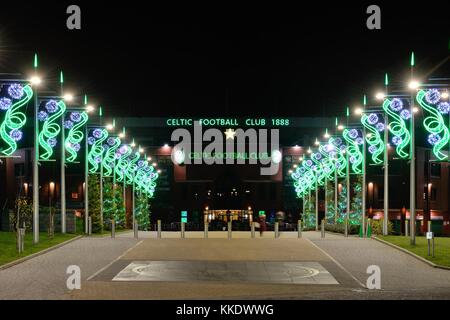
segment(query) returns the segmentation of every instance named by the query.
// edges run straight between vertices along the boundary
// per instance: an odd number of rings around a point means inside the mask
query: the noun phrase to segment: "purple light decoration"
[[[358,131],[355,129],[351,129],[349,132],[349,137],[353,139],[357,138],[358,136]]]
[[[375,145],[371,145],[368,149],[368,151],[372,154],[377,151],[377,147]]]
[[[402,138],[399,136],[394,136],[392,139],[392,143],[393,141],[394,145],[398,145],[402,143]]]
[[[404,111],[403,109],[400,113],[401,118],[404,118],[402,119],[407,120],[411,118],[411,114],[409,110],[404,109]]]
[[[355,163],[356,159],[354,156],[351,156],[349,159],[350,163],[353,163],[351,164]]]
[[[339,148],[341,152],[347,151],[346,150],[346,145],[341,145]]]
[[[314,155],[316,160],[320,160],[322,157],[323,156],[319,153],[317,153]]]
[[[338,139],[337,137],[334,141],[334,143],[336,146],[340,146],[342,143],[342,139],[338,137]]]
[[[94,159],[96,163],[100,163],[102,160],[100,156],[95,157]]]
[[[45,105],[46,110],[50,113],[54,113],[58,110],[58,106],[56,101],[54,100],[49,100]]]
[[[88,137],[88,140],[87,141],[89,145],[93,145],[95,142],[95,138],[93,137]]]
[[[126,145],[122,145],[119,149],[119,153],[122,155],[126,153],[128,151],[128,147]]]
[[[73,112],[70,114],[70,118],[72,121],[77,123],[81,121],[81,114],[78,112]]]
[[[380,122],[381,123],[377,123],[376,125],[376,129],[381,132],[382,131],[386,130],[385,129],[385,125],[384,124]]]
[[[4,97],[2,98],[0,98],[0,110],[7,110],[11,107],[12,103],[11,99]]]
[[[68,120],[67,120],[65,121],[64,122],[64,127],[67,129],[71,129],[73,127],[74,123],[72,121]]]
[[[115,142],[115,139],[111,137],[107,139],[107,143],[109,146],[113,146]]]
[[[15,84],[11,84],[8,89],[8,93],[12,98],[17,100],[18,99],[22,98],[22,97],[24,94],[23,86],[21,84],[13,83]]]
[[[449,114],[450,110],[450,104],[447,102],[442,102],[440,103],[439,104],[437,108],[438,110],[441,114]]]
[[[379,119],[377,115],[378,114],[372,113],[368,116],[368,123],[372,125],[373,125],[379,121]]]
[[[100,129],[96,129],[92,131],[94,132],[92,133],[94,138],[99,139],[102,135],[102,130]]]
[[[72,144],[72,149],[76,152],[78,152],[80,149],[80,144],[78,143],[74,143],[76,144]]]
[[[436,145],[441,139],[441,137],[437,134],[429,134],[428,137],[428,143],[430,143],[432,145]]]
[[[303,168],[299,168],[301,169],[299,170],[301,174],[304,174],[306,171],[306,169],[302,167]]]
[[[315,171],[316,169],[317,171],[317,165],[313,165],[311,168]]]
[[[47,112],[43,111],[40,111],[38,114],[38,120],[42,122],[47,120],[48,119],[48,115]]]
[[[313,163],[312,160],[307,160],[306,163],[307,166],[310,167],[311,167]]]
[[[359,137],[356,139],[356,143],[359,145],[362,145],[364,142],[363,138]]]
[[[324,148],[327,153],[330,153],[334,151],[335,149],[335,147],[331,144],[329,143],[325,145]]]
[[[13,129],[10,133],[10,137],[15,141],[18,141],[22,139],[23,135],[22,131],[17,129]]]
[[[425,99],[428,103],[432,104],[436,104],[439,102],[440,98],[440,92],[436,89],[431,89],[427,91],[425,95]]]
[[[390,104],[390,107],[392,110],[397,112],[403,109],[403,104],[402,100],[398,98],[393,98]]]
[[[138,164],[138,167],[142,167],[144,165],[144,161],[143,160],[139,160],[137,164]]]
[[[115,153],[115,159],[119,159],[121,156],[121,154],[119,153]]]
[[[56,146],[57,142],[58,141],[54,138],[49,138],[47,141],[48,145],[53,148],[54,147]]]

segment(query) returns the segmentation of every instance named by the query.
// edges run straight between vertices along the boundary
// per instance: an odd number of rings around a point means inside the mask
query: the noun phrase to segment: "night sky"
[[[426,74],[449,55],[450,13],[448,2],[428,1],[414,7],[412,2],[403,1],[394,6],[376,2],[382,9],[382,30],[371,31],[366,28],[366,8],[370,3],[352,4],[342,1],[326,4],[321,2],[314,6],[298,2],[297,6],[281,7],[266,6],[261,3],[245,7],[239,2],[217,2],[216,6],[202,5],[181,7],[175,3],[168,3],[163,7],[152,4],[144,6],[144,2],[98,2],[94,4],[76,2],[64,3],[34,1],[29,4],[3,5],[0,11],[0,72],[12,72],[29,73],[34,51],[39,53],[41,68],[48,89],[56,89],[59,70],[64,70],[67,90],[80,94],[87,93],[93,102],[103,105],[106,113],[118,116],[233,116],[255,115],[276,116],[334,116],[342,113],[346,105],[358,102],[364,93],[372,94],[383,85],[384,72],[390,73],[393,83],[407,79],[410,50],[416,51],[417,75]],[[66,8],[68,4],[79,4],[82,11],[82,31],[71,31],[66,28]],[[450,61],[433,72],[433,76],[450,76]]]

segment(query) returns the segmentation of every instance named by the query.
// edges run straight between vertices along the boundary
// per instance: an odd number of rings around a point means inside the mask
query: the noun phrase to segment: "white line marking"
[[[88,278],[85,280],[88,281],[90,280],[108,268],[114,263],[119,260],[124,256],[130,251],[135,248],[143,242],[143,240],[141,240],[135,245],[126,250],[124,253],[112,261],[102,268],[97,271]]]
[[[321,248],[314,243],[309,239],[305,237],[305,239],[311,243],[311,244],[322,252],[328,257],[346,273],[353,279],[361,286],[364,288],[366,288],[367,287],[354,276],[345,268],[335,259],[329,254]]]

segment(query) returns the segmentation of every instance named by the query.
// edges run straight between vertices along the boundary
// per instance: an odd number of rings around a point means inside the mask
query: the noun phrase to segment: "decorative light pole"
[[[37,89],[35,85],[34,108],[34,148],[33,171],[33,243],[35,244],[39,243],[39,129],[38,112],[39,106]],[[36,78],[37,76],[38,60],[37,53],[34,56],[34,64],[33,64],[35,76]]]
[[[415,245],[416,223],[416,212],[415,203],[416,199],[415,184],[415,135],[414,120],[415,116],[414,113],[415,97],[414,92],[416,88],[414,85],[409,87],[412,91],[411,96],[410,110],[411,118],[410,131],[411,135],[410,156],[410,241],[411,245]],[[411,72],[411,84],[413,83],[415,59],[413,51],[411,54],[410,66]]]

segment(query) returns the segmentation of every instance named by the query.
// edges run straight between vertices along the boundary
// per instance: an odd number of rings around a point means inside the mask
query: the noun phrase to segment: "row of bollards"
[[[227,224],[227,237],[228,239],[232,239],[232,223],[230,220]],[[279,226],[279,222],[275,222],[274,233],[275,238],[279,238],[280,237]],[[162,231],[161,228],[161,220],[157,220],[157,238],[161,238]],[[301,220],[298,220],[298,238],[302,238],[302,224]],[[204,225],[204,239],[208,238],[209,224],[206,222]],[[184,221],[181,224],[181,238],[185,238],[186,236],[185,231],[186,233],[185,225]],[[251,222],[251,238],[255,238],[256,233],[255,230],[255,222]],[[135,238],[137,238],[137,227],[135,227]]]

